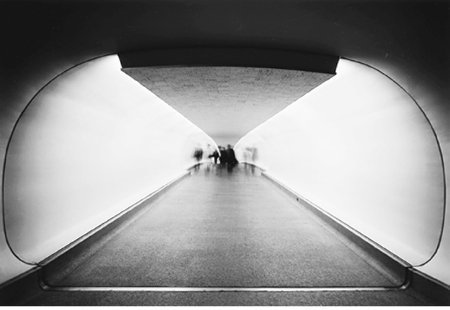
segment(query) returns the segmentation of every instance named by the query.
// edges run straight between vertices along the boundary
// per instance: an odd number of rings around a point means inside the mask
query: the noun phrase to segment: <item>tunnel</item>
[[[172,306],[344,306],[433,306],[450,304],[450,232],[447,194],[448,158],[450,154],[449,107],[449,1],[310,1],[304,0],[222,1],[186,0],[164,1],[0,1],[0,5],[3,46],[1,50],[1,153],[2,159],[0,304],[5,305],[43,306],[163,305]],[[233,153],[237,161],[225,163],[224,155]],[[204,155],[194,158],[195,150],[201,149]]]

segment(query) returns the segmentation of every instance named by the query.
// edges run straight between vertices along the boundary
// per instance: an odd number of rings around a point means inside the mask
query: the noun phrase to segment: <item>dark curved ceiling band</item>
[[[118,53],[123,68],[146,67],[191,66],[223,66],[246,67],[272,68],[277,69],[297,70],[331,74],[335,74],[339,57],[335,56],[315,54],[297,51],[270,49],[238,48],[176,48],[172,49],[160,49]]]

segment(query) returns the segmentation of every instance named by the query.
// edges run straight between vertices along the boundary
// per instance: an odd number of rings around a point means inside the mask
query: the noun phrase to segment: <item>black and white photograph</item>
[[[6,307],[100,307],[104,306],[189,307],[281,307],[450,306],[450,9],[450,0],[0,0],[0,305]]]

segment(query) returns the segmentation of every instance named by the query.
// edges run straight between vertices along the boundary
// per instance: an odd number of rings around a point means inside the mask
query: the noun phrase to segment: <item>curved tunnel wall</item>
[[[439,253],[449,253],[441,237],[445,204],[445,188],[442,161],[437,142],[431,127],[426,118],[411,97],[393,82],[377,71],[357,63],[341,60],[335,77],[305,96],[241,139],[235,147],[238,158],[243,161],[245,148],[256,148],[254,163],[266,170],[268,174],[316,205],[333,215],[414,266],[428,265],[440,245],[438,255],[440,262],[435,267],[426,270],[431,276],[450,284],[449,257]]]
[[[17,125],[9,145],[5,168],[3,200],[5,231],[11,248],[18,257],[27,263],[39,262],[97,226],[184,173],[193,163],[192,150],[199,144],[215,144],[206,134],[138,83],[123,73],[117,56],[107,56],[81,65],[60,76],[41,91],[24,112]],[[1,256],[8,259],[8,269],[2,270],[0,284],[28,269],[12,256],[4,238],[1,247]]]
[[[210,138],[138,84],[122,73],[117,58],[112,56],[87,63],[70,71],[53,82],[39,94],[22,116],[11,142],[5,171],[4,200],[6,230],[13,250],[27,262],[39,261],[183,172],[192,163],[191,150],[197,143],[211,143]],[[446,272],[449,261],[448,234],[444,236],[436,256],[428,263],[438,246],[441,232],[444,199],[442,167],[435,139],[428,123],[411,98],[387,78],[367,67],[341,60],[337,76],[243,138],[236,147],[238,157],[246,146],[256,146],[258,150],[257,164],[267,169],[268,173],[325,210],[333,214],[407,261],[421,270],[446,283],[450,283],[450,275]],[[1,255],[6,261],[1,270],[1,284],[28,269],[13,257],[3,238],[0,242]],[[125,87],[110,87],[117,82]],[[53,229],[57,229],[59,234],[53,235]]]

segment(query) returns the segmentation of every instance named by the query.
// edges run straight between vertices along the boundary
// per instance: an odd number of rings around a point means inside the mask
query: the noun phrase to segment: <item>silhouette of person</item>
[[[250,168],[250,170],[253,174],[254,172],[253,157],[252,148],[248,147],[244,150],[243,154],[243,158],[245,163],[245,169],[247,173],[247,169]]]
[[[226,168],[228,159],[227,153],[224,147],[220,146],[219,147],[220,155],[219,160],[220,162],[219,167],[219,171],[217,172],[221,173],[222,169]]]
[[[200,166],[200,162],[203,156],[203,152],[202,148],[198,147],[196,147],[194,151],[194,153],[193,157],[196,159],[197,163],[195,166],[195,170],[198,170]]]
[[[214,164],[218,164],[217,163],[219,157],[219,154],[217,150],[217,149],[213,152],[212,156],[214,159]]]
[[[238,164],[237,159],[236,159],[234,150],[230,147],[232,146],[228,144],[226,152],[227,154],[227,166],[228,172],[232,172],[233,168]]]
[[[211,168],[212,163],[213,151],[213,150],[210,144],[207,144],[207,146],[204,152],[203,156],[205,160],[206,164],[205,173],[209,173]]]

